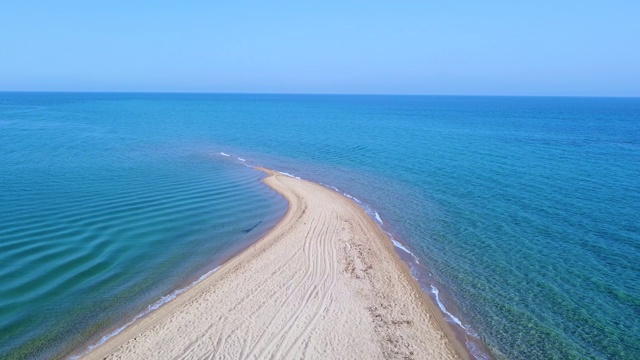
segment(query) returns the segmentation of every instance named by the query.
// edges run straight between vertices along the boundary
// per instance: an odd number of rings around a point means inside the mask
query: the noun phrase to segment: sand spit
[[[166,305],[137,322],[84,357],[90,359],[310,359],[455,359],[466,355],[452,337],[426,297],[395,253],[388,238],[365,212],[347,198],[320,185],[267,170],[268,175],[264,182],[287,198],[291,206],[284,218],[262,239],[226,263],[216,272]]]

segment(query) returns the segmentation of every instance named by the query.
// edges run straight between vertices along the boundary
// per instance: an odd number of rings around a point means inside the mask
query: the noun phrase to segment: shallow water
[[[42,349],[38,354],[71,344],[135,314],[200,271],[233,245],[252,237],[242,232],[261,220],[264,228],[284,212],[283,202],[258,182],[260,175],[243,165],[242,159],[333,186],[357,198],[422,264],[414,269],[428,292],[436,288],[445,308],[460,321],[471,341],[477,337],[495,357],[518,359],[547,358],[608,358],[631,359],[640,357],[640,216],[640,99],[587,98],[230,95],[161,94],[4,94],[0,95],[1,186],[0,259],[3,265],[0,286],[0,334],[13,334],[0,342],[1,349]],[[71,309],[79,314],[78,321],[58,323]],[[111,300],[100,303],[88,294]],[[153,282],[146,273],[160,274]]]
[[[275,222],[286,211],[286,202],[260,183],[261,174],[251,169],[222,161],[201,149],[191,149],[149,138],[135,126],[114,126],[108,111],[95,116],[92,105],[82,102],[67,104],[63,101],[44,106],[21,108],[19,112],[8,112],[7,96],[3,95],[0,110],[3,123],[0,133],[2,174],[0,180],[0,319],[0,358],[51,358],[74,348],[96,335],[145,310],[148,304],[155,302],[192,278],[214,266],[240,246],[256,237]]]

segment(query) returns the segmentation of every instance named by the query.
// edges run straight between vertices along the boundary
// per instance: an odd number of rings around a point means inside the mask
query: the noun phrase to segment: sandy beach
[[[360,208],[344,196],[317,184],[262,169],[270,175],[263,182],[288,199],[290,207],[284,218],[265,236],[253,245],[221,266],[219,270],[169,303],[134,324],[85,356],[86,359],[261,359],[265,358],[310,359],[455,359],[467,357],[433,306],[395,253],[389,238]]]

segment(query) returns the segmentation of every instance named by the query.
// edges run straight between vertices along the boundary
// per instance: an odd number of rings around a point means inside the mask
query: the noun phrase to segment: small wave
[[[393,238],[391,238],[392,243],[398,248],[399,248],[405,252],[415,257],[415,255],[406,247],[404,245]]]
[[[356,203],[361,204],[361,201],[355,197],[347,193],[343,193],[344,196],[351,199],[355,201]]]
[[[279,171],[275,171],[278,172],[280,174],[290,177],[295,178],[300,180],[301,178],[297,176],[284,172]]]
[[[378,222],[382,225],[383,225],[383,222],[381,218],[377,212],[374,212],[375,217]]]
[[[339,189],[334,186],[322,183],[320,183],[320,184],[337,192],[341,193]]]
[[[436,302],[441,311],[445,314],[448,321],[453,322],[463,329],[467,334],[477,338],[477,334],[467,326],[462,323],[459,318],[450,313],[446,308],[442,302],[439,296],[439,290],[433,285],[431,285],[431,292],[435,295]]]
[[[243,158],[238,157],[237,159],[242,162],[243,162],[247,161]]]
[[[218,270],[219,266],[201,276],[195,281],[184,288],[178,289],[169,294],[162,297],[158,300],[150,305],[143,311],[134,317],[132,320],[108,334],[104,336],[96,343],[87,347],[87,348],[83,353],[70,357],[70,360],[77,360],[99,346],[103,345],[106,342],[113,337],[119,334],[131,325],[141,318],[156,310],[165,304],[175,299],[179,295],[190,289],[199,283]]]
[[[417,280],[420,274],[419,270],[413,265],[414,264],[409,263],[410,272],[413,278]]]
[[[230,155],[223,152],[220,152],[220,155],[224,156],[229,157]]]
[[[385,232],[389,237],[394,245],[396,247],[400,249],[411,256],[416,264],[420,264],[419,258],[412,252],[403,244],[395,239],[391,233],[385,231]],[[418,279],[417,275],[414,275],[415,280],[419,280]]]
[[[355,201],[356,203],[361,204],[363,203],[357,198],[353,196],[348,193],[342,191],[337,188],[337,187],[323,183],[319,183],[322,185],[331,189],[332,189],[337,192],[342,194],[344,196]]]
[[[347,193],[342,191],[334,186],[323,183],[320,184],[333,190],[352,200],[358,204],[368,215],[374,219],[381,225],[383,225],[383,222],[379,214],[366,204],[361,201],[357,198]]]
[[[488,354],[484,353],[478,346],[477,344],[472,341],[466,340],[466,345],[469,350],[469,351],[474,358],[478,360],[491,360],[491,359]]]

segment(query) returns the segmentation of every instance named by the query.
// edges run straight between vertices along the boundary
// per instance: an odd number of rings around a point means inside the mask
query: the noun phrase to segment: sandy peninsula
[[[137,322],[83,357],[89,359],[384,359],[456,359],[466,356],[438,318],[431,304],[395,253],[387,236],[357,205],[341,195],[320,185],[262,169],[270,175],[263,182],[288,199],[290,206],[284,218],[262,239],[226,263],[216,272],[171,302]]]

